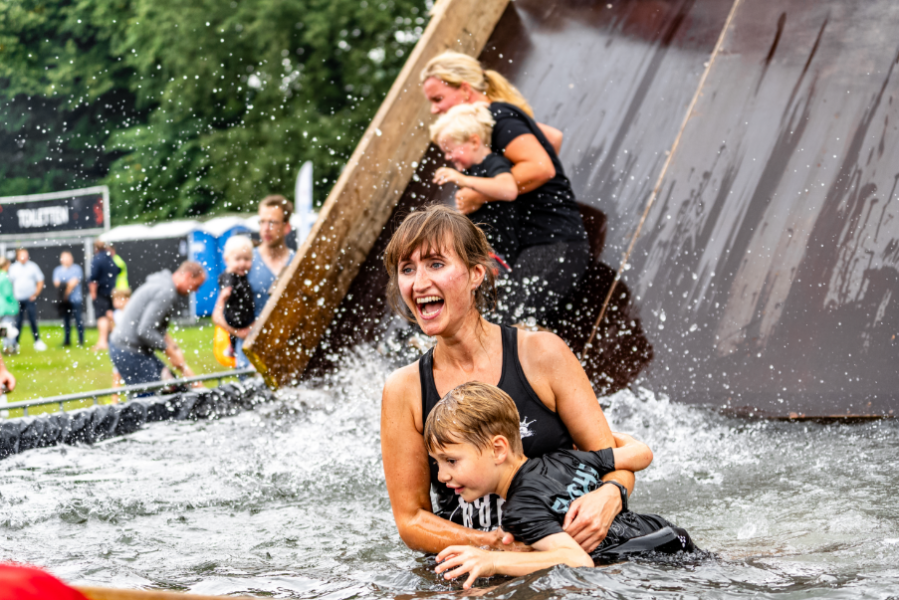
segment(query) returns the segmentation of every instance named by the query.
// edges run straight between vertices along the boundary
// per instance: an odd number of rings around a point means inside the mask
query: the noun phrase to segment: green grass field
[[[40,326],[41,337],[49,348],[42,353],[34,350],[31,329],[26,325],[21,337],[19,354],[4,357],[7,366],[17,379],[17,389],[6,396],[8,402],[14,402],[112,387],[112,364],[107,352],[93,352],[88,349],[96,343],[98,334],[96,329],[86,329],[86,347],[73,346],[63,349],[63,330],[61,326],[44,325]],[[213,328],[207,319],[197,326],[185,327],[170,326],[170,331],[183,349],[188,363],[197,375],[227,370],[215,360],[212,351]],[[58,411],[58,406],[29,408],[29,414]],[[66,408],[70,409],[93,404],[92,400],[67,403]],[[22,416],[22,409],[11,411],[9,417]],[[100,403],[106,403],[111,400],[105,397]],[[208,385],[216,385],[218,381],[212,380]],[[77,338],[73,330],[73,341]]]

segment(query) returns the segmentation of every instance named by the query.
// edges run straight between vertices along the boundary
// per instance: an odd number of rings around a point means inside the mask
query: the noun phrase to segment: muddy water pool
[[[0,461],[0,557],[41,565],[74,584],[179,590],[205,594],[244,594],[264,597],[326,599],[421,597],[463,594],[432,575],[432,560],[406,548],[395,531],[384,483],[378,435],[380,390],[390,368],[374,352],[362,351],[336,375],[315,389],[293,390],[276,402],[233,418],[212,422],[152,424],[137,433],[89,447],[59,447],[35,450]],[[725,417],[713,409],[672,403],[640,387],[613,396],[607,414],[614,429],[629,432],[648,443],[655,452],[654,466],[639,475],[632,509],[661,514],[689,530],[699,545],[715,553],[714,558],[686,564],[635,561],[600,569],[557,568],[515,580],[480,580],[486,596],[506,599],[557,598],[899,598],[899,425],[891,420],[851,426],[749,421]]]

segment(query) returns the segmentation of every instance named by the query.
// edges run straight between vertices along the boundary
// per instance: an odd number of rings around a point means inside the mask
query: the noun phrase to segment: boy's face
[[[461,143],[447,137],[439,139],[439,146],[443,150],[446,160],[451,161],[456,169],[460,171],[464,171],[475,164],[479,164],[478,155],[481,145],[480,141],[477,136],[472,136],[469,140]]]
[[[116,295],[112,299],[113,307],[117,310],[124,309],[128,302],[128,298],[124,296]]]
[[[239,275],[246,275],[250,269],[252,264],[252,252],[248,249],[243,249],[241,250],[234,251],[225,256],[226,268],[227,272]]]
[[[496,493],[499,483],[502,460],[498,460],[492,448],[479,448],[470,443],[462,442],[435,449],[431,456],[437,461],[439,470],[438,480],[452,489],[467,502],[471,502],[488,494]]]

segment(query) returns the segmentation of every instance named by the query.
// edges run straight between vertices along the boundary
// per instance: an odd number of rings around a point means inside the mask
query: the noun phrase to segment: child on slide
[[[486,103],[458,104],[440,117],[430,128],[431,139],[444,152],[446,160],[451,161],[456,168],[442,167],[436,171],[433,182],[437,184],[453,183],[461,188],[469,188],[498,200],[483,204],[478,210],[467,215],[471,221],[483,229],[501,265],[508,270],[517,257],[519,245],[517,233],[518,226],[514,202],[518,195],[518,188],[511,171],[512,163],[504,157],[492,152],[489,146],[495,122]]]
[[[232,236],[226,242],[223,253],[226,269],[219,277],[220,294],[213,312],[213,323],[229,335],[235,366],[239,368],[247,365],[241,364],[243,356],[241,350],[244,340],[248,335],[255,318],[255,304],[253,294],[247,275],[252,265],[253,255],[252,241],[247,236]]]
[[[671,553],[697,551],[688,533],[656,515],[628,512],[624,490],[622,511],[615,518],[605,539],[590,555],[563,529],[570,502],[604,485],[602,476],[616,469],[642,470],[652,462],[652,451],[629,436],[615,434],[619,447],[593,452],[562,450],[529,459],[522,452],[519,415],[515,403],[505,392],[491,385],[471,382],[457,387],[444,396],[428,416],[423,430],[428,453],[437,461],[440,480],[469,502],[488,494],[496,494],[505,499],[500,517],[502,529],[533,548],[534,552],[493,552],[470,546],[450,546],[438,554],[436,572],[451,580],[468,573],[464,586],[468,590],[477,578],[496,574],[519,576],[559,564],[577,567],[606,564],[649,552]]]

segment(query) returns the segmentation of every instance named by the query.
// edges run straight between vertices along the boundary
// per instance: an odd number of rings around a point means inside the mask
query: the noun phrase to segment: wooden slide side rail
[[[289,385],[299,379],[338,307],[408,184],[429,143],[428,126],[431,121],[430,109],[420,90],[418,76],[429,60],[448,48],[478,56],[510,0],[442,0],[434,7],[434,15],[328,197],[313,228],[292,262],[286,268],[244,346],[245,353],[272,388]]]

